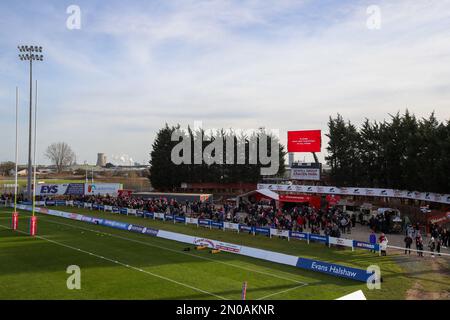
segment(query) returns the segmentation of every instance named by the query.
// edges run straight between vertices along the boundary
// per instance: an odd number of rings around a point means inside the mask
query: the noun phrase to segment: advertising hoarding
[[[43,196],[48,195],[46,196],[59,195],[84,195],[84,187],[85,189],[84,183],[69,183],[67,184],[38,184],[36,190],[36,195]]]
[[[258,184],[256,189],[268,189],[272,191],[281,191],[292,192],[307,193],[330,194],[344,195],[367,196],[393,198],[399,198],[417,200],[441,203],[450,204],[450,194],[441,194],[426,192],[419,192],[405,191],[390,189],[364,188],[341,187],[323,186],[292,185],[284,184]]]
[[[291,179],[296,180],[306,180],[319,181],[321,176],[321,172],[320,163],[317,164],[313,163],[300,163],[298,164],[293,164],[290,171],[291,175]]]
[[[121,191],[122,189],[122,184],[116,183],[96,183],[92,184],[85,184],[85,188],[84,193],[86,195],[106,195],[117,196],[120,189]]]
[[[321,152],[321,130],[302,130],[300,131],[288,131],[288,152]]]

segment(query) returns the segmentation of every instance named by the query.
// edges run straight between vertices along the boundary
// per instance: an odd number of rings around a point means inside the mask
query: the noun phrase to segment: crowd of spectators
[[[307,230],[314,234],[321,234],[339,237],[345,233],[351,233],[351,228],[355,226],[356,222],[356,217],[344,213],[339,209],[334,207],[326,209],[316,209],[306,204],[297,204],[293,206],[277,209],[274,201],[260,201],[255,203],[239,204],[238,211],[247,213],[246,217],[244,222],[248,225],[253,226],[259,226],[303,232]]]
[[[65,196],[37,197],[37,200],[55,200],[59,198],[113,206],[144,210],[151,212],[159,212],[181,216],[187,216],[204,219],[210,219],[214,221],[224,221],[236,223],[243,223],[250,226],[261,227],[269,227],[304,232],[308,231],[315,234],[321,234],[339,237],[343,234],[350,233],[356,222],[356,217],[343,213],[339,208],[320,209],[318,210],[305,204],[298,204],[287,208],[277,209],[275,201],[241,202],[237,205],[228,203],[219,206],[208,202],[192,201],[185,201],[179,202],[174,199],[158,198],[145,198],[126,196],[117,197],[94,195],[85,195],[83,196]],[[7,197],[9,195],[1,195]]]
[[[12,193],[1,193],[0,196],[0,201],[5,202],[13,202],[14,200],[14,194]],[[24,197],[22,193],[21,193],[17,195],[17,201],[20,202],[24,200]]]
[[[159,212],[181,216],[188,216],[196,218],[237,223],[243,223],[250,226],[259,227],[266,227],[318,234],[340,237],[351,232],[356,223],[357,217],[343,212],[340,208],[332,207],[325,209],[316,209],[305,204],[295,204],[289,207],[277,208],[275,201],[264,200],[252,202],[244,202],[240,201],[238,205],[228,203],[217,205],[208,202],[192,201],[184,201],[180,202],[174,199],[160,198],[145,198],[126,196],[119,197],[95,195],[85,195],[83,196],[52,196],[36,197],[36,200],[54,200],[58,199],[73,200],[111,206],[145,210],[151,212]],[[431,239],[427,245],[430,251],[440,253],[441,246],[450,247],[450,230],[436,225],[430,226]],[[411,254],[409,250],[414,242],[417,250],[426,250],[420,230],[419,225],[409,225],[405,232],[405,253]],[[382,215],[372,216],[368,223],[371,231],[384,233],[389,227],[389,220]],[[14,198],[13,194],[4,193],[0,195],[0,200],[13,202]],[[18,197],[18,201],[24,200],[21,193]],[[368,242],[376,242],[372,240]]]
[[[383,213],[378,213],[378,214],[371,216],[368,222],[369,228],[377,233],[380,232],[385,233],[389,233],[392,229],[392,223],[391,218],[390,216]]]
[[[309,229],[310,233],[328,235],[338,237],[345,233],[351,233],[351,228],[355,226],[356,218],[344,213],[339,209],[335,208],[330,208],[326,210],[317,210],[305,204],[300,204],[284,209],[277,209],[274,201],[262,201],[251,203],[247,203],[241,202],[237,205],[226,203],[222,205],[216,205],[211,203],[198,201],[188,202],[190,201],[179,202],[173,199],[157,198],[150,198],[146,199],[135,197],[83,196],[71,199],[92,203],[145,210],[151,212],[159,212],[177,215],[194,217],[204,219],[210,219],[214,221],[224,221],[236,223],[243,223],[250,226],[261,227],[269,227],[303,232]]]
[[[447,228],[433,224],[430,227],[430,233],[431,237],[427,244],[428,248],[424,248],[424,241],[422,236],[418,225],[409,225],[406,230],[406,233],[404,241],[405,243],[405,254],[411,254],[411,244],[415,242],[417,253],[419,256],[423,257],[423,252],[419,251],[428,249],[432,254],[433,258],[435,251],[439,256],[442,247],[450,247],[450,232]]]

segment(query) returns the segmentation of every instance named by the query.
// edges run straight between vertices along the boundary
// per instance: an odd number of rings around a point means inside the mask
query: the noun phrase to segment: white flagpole
[[[16,87],[16,127],[15,156],[15,184],[14,191],[15,189],[14,196],[14,212],[17,212],[17,203],[18,183],[18,110],[19,90],[17,86]]]
[[[32,214],[34,217],[35,213],[35,205],[36,185],[36,151],[37,131],[37,102],[38,92],[37,81],[36,79],[35,94],[35,110],[34,137],[34,160],[33,158],[34,164],[34,170],[33,181],[34,179],[33,186],[33,207]]]

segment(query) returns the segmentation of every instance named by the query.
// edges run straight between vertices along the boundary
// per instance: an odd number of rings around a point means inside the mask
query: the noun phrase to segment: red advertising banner
[[[284,202],[308,202],[311,200],[311,196],[301,195],[279,195],[279,201]]]
[[[13,212],[12,217],[12,228],[13,230],[17,230],[18,228],[18,224],[19,216],[18,212]]]
[[[443,224],[450,223],[450,212],[440,212],[442,213],[437,213],[429,216],[428,218],[427,216],[428,223],[432,224],[436,224],[440,225]]]
[[[303,130],[301,131],[288,131],[288,147],[287,145],[288,152],[321,152],[321,130]]]
[[[37,232],[37,218],[36,216],[32,216],[30,219],[30,234],[31,236],[35,236]]]
[[[307,203],[311,206],[317,209],[321,209],[320,208],[321,201],[319,196],[298,195],[279,195],[279,202],[281,203],[286,202]]]

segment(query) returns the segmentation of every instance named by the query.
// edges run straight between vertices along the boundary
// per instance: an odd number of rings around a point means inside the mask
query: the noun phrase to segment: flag
[[[243,284],[241,298],[243,299],[241,300],[246,300],[247,283],[248,282],[244,282]]]

